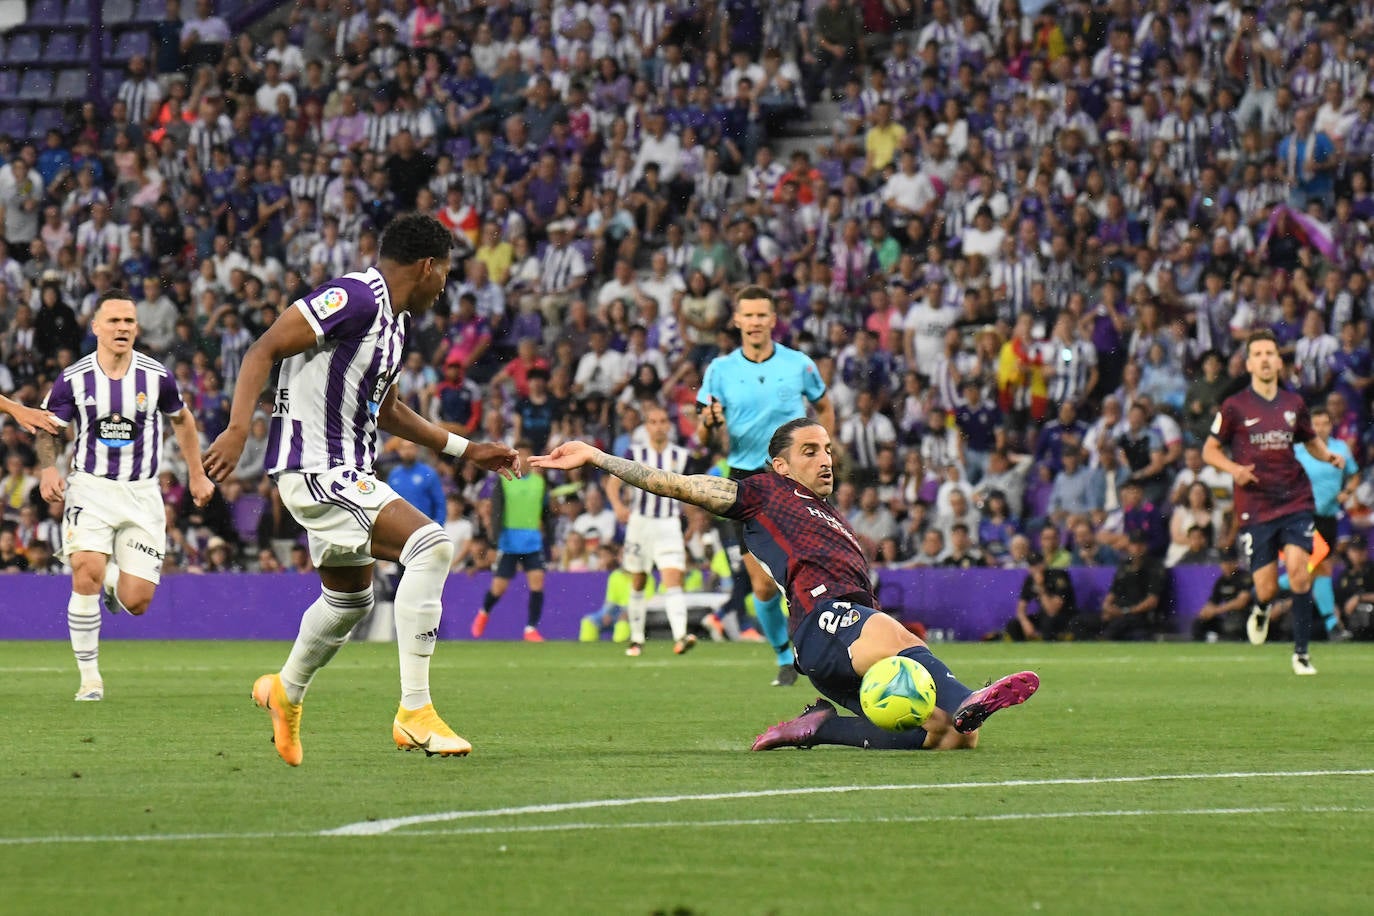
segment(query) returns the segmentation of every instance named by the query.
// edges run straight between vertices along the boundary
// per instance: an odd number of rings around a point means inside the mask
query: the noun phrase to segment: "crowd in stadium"
[[[888,0],[493,0],[303,1],[266,29],[232,36],[206,0],[182,10],[172,1],[150,58],[135,58],[108,107],[88,102],[46,137],[0,137],[0,392],[37,405],[56,372],[94,345],[86,330],[96,297],[116,285],[134,291],[143,349],[171,367],[209,442],[223,429],[240,359],[262,328],[317,283],[374,261],[379,235],[395,213],[420,209],[454,232],[453,276],[438,310],[411,331],[400,396],[455,433],[546,450],[571,437],[620,451],[641,438],[645,402],[663,404],[703,470],[721,461],[695,442],[695,393],[707,362],[738,344],[728,327],[733,293],[751,282],[775,291],[777,340],[812,355],[835,403],[844,479],[835,497],[878,566],[1114,566],[1136,539],[1162,563],[1216,563],[1234,540],[1229,477],[1203,465],[1200,450],[1223,392],[1244,371],[1238,346],[1253,329],[1272,328],[1291,369],[1290,385],[1325,409],[1362,469],[1369,465],[1374,195],[1374,4]],[[233,479],[204,511],[194,507],[177,472],[163,473],[171,569],[310,568],[297,527],[263,474],[265,411]],[[59,570],[60,508],[41,502],[28,438],[11,424],[0,430],[0,569]],[[454,534],[461,568],[489,568],[483,481],[473,468],[387,451],[380,472]],[[553,568],[590,570],[615,564],[616,516],[594,480],[554,481],[548,519]],[[1342,537],[1362,534],[1374,509],[1374,478],[1365,471],[1343,493]],[[839,106],[828,135],[775,152],[799,122]],[[688,513],[693,556],[710,567],[710,524]]]

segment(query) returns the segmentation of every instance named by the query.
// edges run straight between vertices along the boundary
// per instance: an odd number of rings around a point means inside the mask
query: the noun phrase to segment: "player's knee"
[[[99,574],[86,567],[75,567],[73,571],[72,582],[74,591],[78,594],[98,594],[103,586],[103,571]]]
[[[409,538],[402,553],[401,562],[408,569],[414,568],[448,570],[453,562],[454,550],[452,542],[442,528],[433,522],[416,530]]]
[[[1301,594],[1310,591],[1312,582],[1311,574],[1306,570],[1305,566],[1298,565],[1288,573],[1290,588],[1294,593]]]
[[[145,596],[140,595],[131,600],[125,601],[121,596],[121,604],[131,615],[140,616],[147,611],[151,603],[151,595]]]

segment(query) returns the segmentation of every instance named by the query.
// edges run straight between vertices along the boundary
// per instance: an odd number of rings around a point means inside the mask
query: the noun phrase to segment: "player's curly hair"
[[[453,245],[453,235],[438,219],[419,213],[408,213],[395,217],[387,226],[380,241],[379,252],[380,258],[408,265],[429,258],[446,261]]]
[[[823,425],[813,419],[804,417],[789,421],[778,428],[771,437],[768,449],[770,460],[777,457],[787,451],[792,446],[796,430]]]

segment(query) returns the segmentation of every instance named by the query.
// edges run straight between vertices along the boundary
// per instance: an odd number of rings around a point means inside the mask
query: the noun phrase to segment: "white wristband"
[[[456,457],[463,457],[470,444],[469,440],[456,434],[450,433],[446,444],[443,449],[443,453]]]

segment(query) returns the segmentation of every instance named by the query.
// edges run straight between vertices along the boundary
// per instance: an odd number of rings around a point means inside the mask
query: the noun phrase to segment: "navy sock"
[[[898,733],[885,731],[862,717],[837,715],[830,718],[819,727],[815,734],[815,743],[845,746],[877,750],[918,750],[922,748],[926,739],[926,730],[919,729]]]
[[[1309,650],[1309,642],[1312,626],[1312,620],[1315,605],[1311,593],[1293,594],[1291,610],[1294,645],[1294,652],[1299,655],[1306,656]]]
[[[722,617],[731,612],[735,613],[742,622],[746,616],[746,599],[753,589],[746,567],[741,563],[737,570],[732,569],[732,587],[728,600],[717,610],[717,615]]]
[[[544,591],[532,591],[529,593],[528,606],[528,627],[537,627],[541,619],[544,600]]]
[[[921,664],[930,673],[935,682],[938,707],[952,714],[958,707],[973,691],[958,680],[947,666],[933,654],[927,646],[918,646],[904,650],[898,654]]]
[[[489,613],[498,602],[500,599],[489,590],[485,595],[483,601],[483,611]]]

